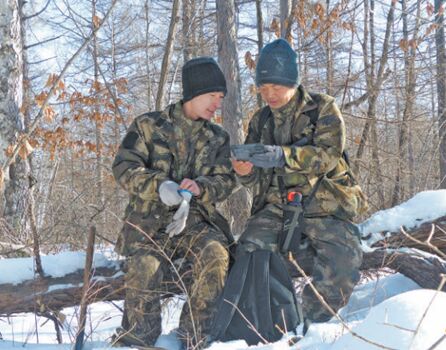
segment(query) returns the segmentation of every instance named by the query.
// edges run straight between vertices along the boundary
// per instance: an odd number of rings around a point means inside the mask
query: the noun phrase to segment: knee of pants
[[[216,241],[212,241],[205,245],[205,246],[200,253],[199,256],[200,263],[204,265],[212,264],[227,265],[229,258],[229,253],[227,249],[220,242]]]
[[[194,264],[194,276],[195,280],[194,283],[200,283],[206,281],[214,281],[211,283],[216,283],[217,289],[222,287],[227,273],[229,262],[229,254],[226,248],[222,244],[217,241],[212,241],[203,248]]]
[[[319,255],[313,268],[313,278],[314,282],[326,285],[330,284],[341,287],[344,285],[348,285],[355,284],[359,279],[359,267],[355,264],[350,265],[348,260],[342,258],[338,259],[330,259],[327,263]]]
[[[153,283],[160,278],[156,276],[161,275],[161,264],[159,260],[155,257],[150,255],[136,255],[128,258],[126,263],[127,267],[127,272],[125,277],[126,283],[126,287],[132,289],[143,290],[148,288],[149,284]]]

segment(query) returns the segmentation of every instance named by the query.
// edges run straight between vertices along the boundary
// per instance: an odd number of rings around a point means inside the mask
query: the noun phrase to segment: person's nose
[[[267,100],[268,100],[273,97],[273,91],[269,89],[265,89],[267,90],[264,90],[264,95]]]
[[[222,104],[222,99],[218,97],[217,97],[214,102],[214,105],[215,109],[220,109]]]

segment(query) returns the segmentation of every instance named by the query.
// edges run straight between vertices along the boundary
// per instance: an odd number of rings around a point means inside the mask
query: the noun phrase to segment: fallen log
[[[79,270],[73,273],[57,278],[45,277],[27,281],[16,285],[8,284],[0,284],[0,314],[5,315],[16,313],[29,312],[42,313],[50,311],[57,311],[63,308],[79,305],[82,297],[83,277],[83,270]],[[392,251],[383,249],[365,253],[361,270],[369,270],[387,267],[408,277],[424,288],[437,289],[442,279],[442,274],[446,274],[446,263],[442,260],[433,256],[425,257],[410,252]],[[88,302],[120,300],[124,299],[124,284],[123,273],[120,268],[102,267],[95,270]],[[174,281],[174,276],[168,276],[163,284],[166,297],[175,294],[181,293],[178,286]],[[298,263],[307,273],[311,273],[311,259],[299,256]],[[290,271],[293,277],[299,277],[295,267],[289,264]],[[446,291],[445,285],[442,291]]]
[[[62,277],[50,277],[38,278],[26,281],[17,285],[11,284],[0,284],[0,314],[5,315],[26,312],[44,313],[48,311],[58,311],[65,307],[79,305],[82,297],[83,277],[83,270],[79,270],[74,273],[68,274]],[[105,267],[96,269],[92,283],[94,286],[90,301],[123,299],[124,294],[123,284],[124,285],[123,273],[112,268]]]
[[[68,274],[62,277],[40,277],[17,284],[0,284],[0,315],[8,315],[16,313],[32,312],[41,314],[51,312],[56,312],[64,308],[80,305],[82,297],[83,281],[84,270],[79,268],[76,272]],[[103,301],[123,300],[125,295],[124,286],[124,273],[121,265],[114,264],[110,264],[110,267],[99,267],[95,269],[89,287],[88,303]],[[183,294],[177,277],[173,274],[167,275],[161,287],[166,298],[175,294]],[[180,270],[181,276],[185,281],[191,278],[190,271],[186,271]]]
[[[408,253],[399,251],[377,250],[372,252],[364,254],[363,263],[360,270],[379,269],[385,267],[389,268],[404,275],[417,283],[420,287],[428,289],[438,289],[442,281],[443,276],[446,276],[446,261],[434,256],[424,257],[415,253]],[[441,291],[446,291],[446,285],[444,285]]]
[[[398,249],[398,248],[405,247],[415,248],[426,251],[430,253],[435,253],[428,245],[426,242],[429,238],[431,236],[429,243],[437,248],[446,255],[446,215],[428,223],[424,223],[417,228],[410,229],[410,236],[416,240],[425,243],[421,244],[416,242],[407,237],[403,232],[399,231],[397,232],[383,233],[386,237],[374,243],[371,247],[382,247]]]

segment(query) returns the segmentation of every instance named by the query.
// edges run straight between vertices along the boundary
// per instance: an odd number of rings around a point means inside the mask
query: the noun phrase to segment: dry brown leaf
[[[101,83],[98,81],[96,80],[94,81],[92,86],[95,91],[97,92],[101,90]]]
[[[35,148],[39,146],[39,142],[35,139],[29,139],[29,144],[34,148]]]
[[[42,92],[39,94],[34,98],[38,106],[41,107],[44,103],[44,102],[46,99],[48,94],[46,92]]]
[[[15,145],[11,144],[5,149],[5,154],[7,157],[11,157],[12,156],[14,151]]]
[[[430,25],[427,29],[424,36],[428,36],[429,35],[436,29],[438,25],[435,23],[434,23]]]
[[[256,65],[254,59],[253,60],[252,55],[249,50],[245,54],[245,63],[248,68],[248,69],[252,70],[255,69]]]
[[[405,52],[408,50],[409,44],[407,40],[405,39],[401,39],[399,43],[399,47]]]
[[[32,153],[34,149],[26,139],[20,148],[19,153],[18,153],[21,159],[22,158],[24,160]]]
[[[415,50],[418,46],[418,40],[416,39],[411,39],[408,44],[411,48]]]
[[[45,107],[44,112],[44,120],[49,123],[53,121],[56,114],[53,108],[49,107]]]
[[[57,79],[59,77],[55,74],[50,74],[46,83],[45,87],[51,87]]]
[[[93,23],[95,29],[99,27],[101,22],[101,19],[97,16],[96,15],[92,17],[94,18],[92,19]]]
[[[271,26],[271,30],[275,33],[276,37],[280,38],[280,27],[279,22],[275,17],[272,21]]]
[[[315,12],[318,16],[321,21],[325,16],[325,7],[319,2],[315,4],[314,10]]]

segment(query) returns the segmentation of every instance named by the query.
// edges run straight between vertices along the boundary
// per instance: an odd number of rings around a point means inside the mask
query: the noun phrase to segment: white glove
[[[178,205],[182,202],[183,198],[180,194],[179,191],[179,186],[176,182],[169,180],[167,180],[162,183],[161,184],[159,188],[159,195],[161,200],[165,205],[170,206],[174,206]]]
[[[184,230],[188,216],[190,207],[190,201],[192,197],[192,194],[189,190],[181,189],[178,191],[182,198],[180,206],[176,212],[173,217],[173,221],[167,226],[166,231],[169,235],[170,238],[179,234]]]

